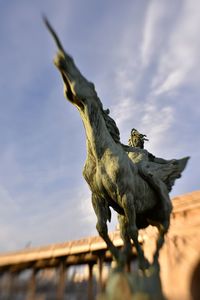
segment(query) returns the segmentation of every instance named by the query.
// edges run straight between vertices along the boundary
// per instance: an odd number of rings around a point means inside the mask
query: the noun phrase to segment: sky
[[[200,90],[200,4],[198,0],[132,0],[118,1],[104,0],[100,1],[88,0],[20,0],[16,1],[0,0],[0,194],[0,252],[8,251],[66,241],[96,234],[96,218],[92,208],[89,189],[82,176],[82,170],[86,156],[85,133],[78,111],[64,98],[62,81],[53,63],[56,47],[42,21],[42,14],[46,15],[58,34],[67,52],[73,56],[78,67],[87,79],[93,82],[104,107],[109,109],[119,128],[122,142],[127,143],[130,131],[133,127],[146,134],[150,140],[146,144],[146,149],[158,157],[169,159],[190,156],[190,161],[181,179],[177,180],[170,197],[194,191],[200,189],[200,137],[200,108],[199,104]],[[115,227],[116,221],[115,217],[110,227],[110,231]]]

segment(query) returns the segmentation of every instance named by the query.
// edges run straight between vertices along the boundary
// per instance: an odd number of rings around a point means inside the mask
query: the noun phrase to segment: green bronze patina
[[[62,77],[64,84],[64,92],[65,96],[78,110],[84,125],[86,134],[87,156],[83,171],[83,175],[89,186],[92,194],[92,204],[97,217],[97,223],[96,227],[100,235],[106,243],[113,256],[117,262],[118,266],[122,270],[128,259],[131,251],[131,241],[133,241],[138,254],[139,265],[142,270],[149,268],[149,264],[138,241],[138,229],[147,227],[149,224],[157,226],[159,233],[156,250],[154,256],[154,260],[151,268],[157,268],[159,251],[164,242],[164,237],[168,230],[172,205],[169,197],[169,193],[176,178],[179,178],[187,163],[188,157],[178,160],[165,160],[154,156],[144,149],[145,135],[141,134],[134,128],[131,132],[131,136],[129,140],[129,145],[123,145],[120,141],[120,134],[116,124],[109,114],[109,110],[105,110],[96,92],[94,84],[87,80],[80,72],[76,66],[72,58],[66,53],[54,31],[47,20],[44,20],[58,47],[58,51],[56,56],[54,62]],[[121,234],[124,244],[124,249],[120,251],[116,248],[109,237],[108,233],[107,222],[111,220],[111,207],[118,213]]]

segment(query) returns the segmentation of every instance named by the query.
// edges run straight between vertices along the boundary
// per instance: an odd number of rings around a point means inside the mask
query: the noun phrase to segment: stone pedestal
[[[132,273],[121,272],[113,271],[110,275],[107,282],[105,292],[97,296],[97,300],[125,300],[123,299],[130,300],[166,300],[163,294],[161,285],[159,271],[154,267],[150,267],[145,273],[139,270]]]

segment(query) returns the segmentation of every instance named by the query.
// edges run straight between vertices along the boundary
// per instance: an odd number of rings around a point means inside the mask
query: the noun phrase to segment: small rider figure
[[[144,134],[142,134],[137,130],[133,128],[131,131],[131,135],[128,141],[129,146],[128,155],[133,162],[137,164],[139,173],[154,189],[158,193],[161,203],[164,215],[168,216],[172,209],[172,205],[169,196],[169,192],[171,189],[171,185],[164,181],[166,171],[164,165],[168,168],[166,169],[169,174],[169,167],[176,164],[176,160],[170,160],[170,161],[160,158],[156,157],[144,149],[144,142],[148,140]],[[163,177],[158,175],[163,174]]]

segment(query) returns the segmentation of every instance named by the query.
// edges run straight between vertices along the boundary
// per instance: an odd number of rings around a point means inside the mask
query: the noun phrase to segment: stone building
[[[169,300],[189,300],[191,299],[196,300],[200,299],[200,191],[196,191],[191,193],[186,194],[176,197],[172,200],[173,204],[173,211],[171,219],[171,224],[169,232],[166,238],[166,241],[160,255],[161,275],[162,283],[165,294]],[[144,231],[144,247],[147,255],[150,259],[153,250],[156,232],[154,228],[150,227]]]

